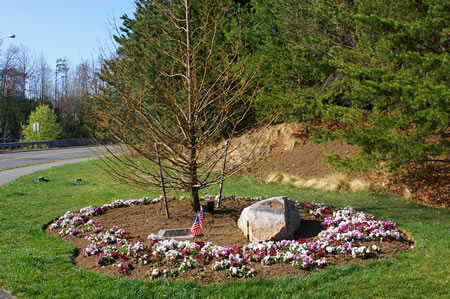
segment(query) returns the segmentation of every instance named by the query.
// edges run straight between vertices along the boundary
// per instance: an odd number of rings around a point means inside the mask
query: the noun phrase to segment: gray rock
[[[282,196],[267,199],[256,203],[248,207],[243,210],[238,221],[238,226],[247,238],[252,242],[257,242],[267,240],[276,240],[293,239],[300,226],[300,218],[298,210],[294,203],[286,197]]]

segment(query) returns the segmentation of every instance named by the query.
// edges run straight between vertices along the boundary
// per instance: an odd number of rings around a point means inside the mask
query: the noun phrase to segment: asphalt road
[[[21,152],[16,152],[0,153],[0,170],[6,168],[21,166],[32,164],[41,163],[46,163],[58,160],[66,159],[70,159],[97,154],[107,151],[103,146],[92,146],[90,147],[78,147],[58,149],[52,149],[35,151]]]

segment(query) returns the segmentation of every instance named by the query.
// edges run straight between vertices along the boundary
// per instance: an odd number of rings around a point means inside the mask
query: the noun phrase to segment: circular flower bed
[[[49,230],[58,230],[61,237],[67,236],[84,235],[88,243],[82,254],[96,257],[96,264],[101,267],[114,266],[120,274],[128,275],[138,266],[151,265],[146,276],[152,279],[160,277],[177,277],[180,273],[199,268],[209,267],[215,271],[224,271],[230,277],[251,277],[257,274],[253,266],[257,263],[264,265],[287,264],[306,270],[324,267],[327,263],[327,257],[340,254],[358,258],[376,257],[381,248],[375,242],[389,242],[405,238],[394,222],[377,220],[374,216],[355,211],[350,206],[340,210],[317,203],[297,203],[298,207],[305,210],[321,222],[322,230],[316,238],[294,240],[270,241],[230,247],[214,245],[210,242],[199,242],[159,239],[155,234],[149,234],[146,240],[139,239],[131,241],[130,234],[117,226],[107,228],[91,218],[116,208],[159,203],[161,198],[153,199],[146,197],[138,200],[118,200],[100,207],[90,206],[83,208],[78,212],[68,212],[50,224]],[[263,198],[254,198],[230,196],[224,200],[259,200]]]

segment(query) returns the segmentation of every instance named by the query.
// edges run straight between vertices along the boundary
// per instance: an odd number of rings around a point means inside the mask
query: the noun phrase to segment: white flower
[[[154,277],[155,277],[159,276],[160,272],[158,268],[157,268],[153,269],[151,276],[152,275]]]
[[[149,234],[147,239],[152,239],[150,240],[158,241],[159,239],[158,235],[154,234]]]

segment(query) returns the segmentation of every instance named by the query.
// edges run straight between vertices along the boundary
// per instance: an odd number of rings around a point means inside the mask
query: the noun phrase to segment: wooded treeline
[[[330,162],[343,167],[367,168],[380,161],[389,161],[393,170],[414,161],[420,163],[427,160],[447,160],[449,144],[449,70],[448,53],[450,42],[448,23],[450,2],[442,0],[356,1],[294,0],[210,1],[193,1],[191,14],[194,23],[204,17],[211,5],[230,7],[224,17],[226,26],[216,27],[219,55],[226,55],[231,41],[238,36],[242,43],[234,65],[246,60],[246,72],[253,74],[257,71],[258,83],[264,82],[265,88],[256,95],[240,126],[248,126],[257,122],[265,122],[278,116],[277,121],[298,121],[307,122],[319,141],[338,138],[361,147],[361,153],[354,158],[328,157]],[[86,136],[85,125],[90,112],[86,103],[92,94],[109,94],[113,100],[116,94],[114,88],[99,90],[105,82],[98,79],[100,63],[84,63],[73,68],[59,68],[56,79],[42,57],[32,63],[22,48],[12,48],[1,53],[1,70],[2,82],[9,72],[17,72],[18,84],[13,93],[2,83],[0,107],[0,141],[17,140],[21,133],[14,130],[38,102],[46,102],[55,107],[63,129],[62,137]],[[121,29],[115,38],[119,46],[108,61],[120,60],[124,61],[145,59],[158,47],[176,51],[177,46],[169,36],[161,34],[156,27],[158,12],[152,1],[137,1],[137,11],[134,16],[124,16]],[[161,74],[150,68],[141,73],[145,78],[136,77],[129,87],[144,93],[154,87],[144,84],[160,84]],[[158,99],[143,96],[144,102],[158,106]],[[173,58],[162,53],[159,62],[167,59],[167,65],[172,65]],[[248,92],[241,95],[244,101],[252,92],[257,86],[249,86]],[[174,74],[181,69],[172,67],[166,74]],[[154,39],[152,43],[141,42],[150,36]],[[180,1],[159,1],[165,5]],[[104,73],[112,64],[104,64]],[[134,42],[133,51],[127,51]]]
[[[67,59],[58,59],[56,63],[56,69],[52,69],[46,59],[44,54],[37,55],[34,51],[23,46],[12,45],[6,49],[2,49],[0,40],[0,142],[12,142],[22,140],[24,136],[20,125],[25,125],[31,112],[38,106],[42,104],[48,105],[53,108],[61,125],[61,131],[60,138],[80,138],[89,136],[89,121],[90,117],[88,105],[89,97],[99,92],[99,81],[97,75],[101,67],[101,58],[80,63],[74,66]]]

